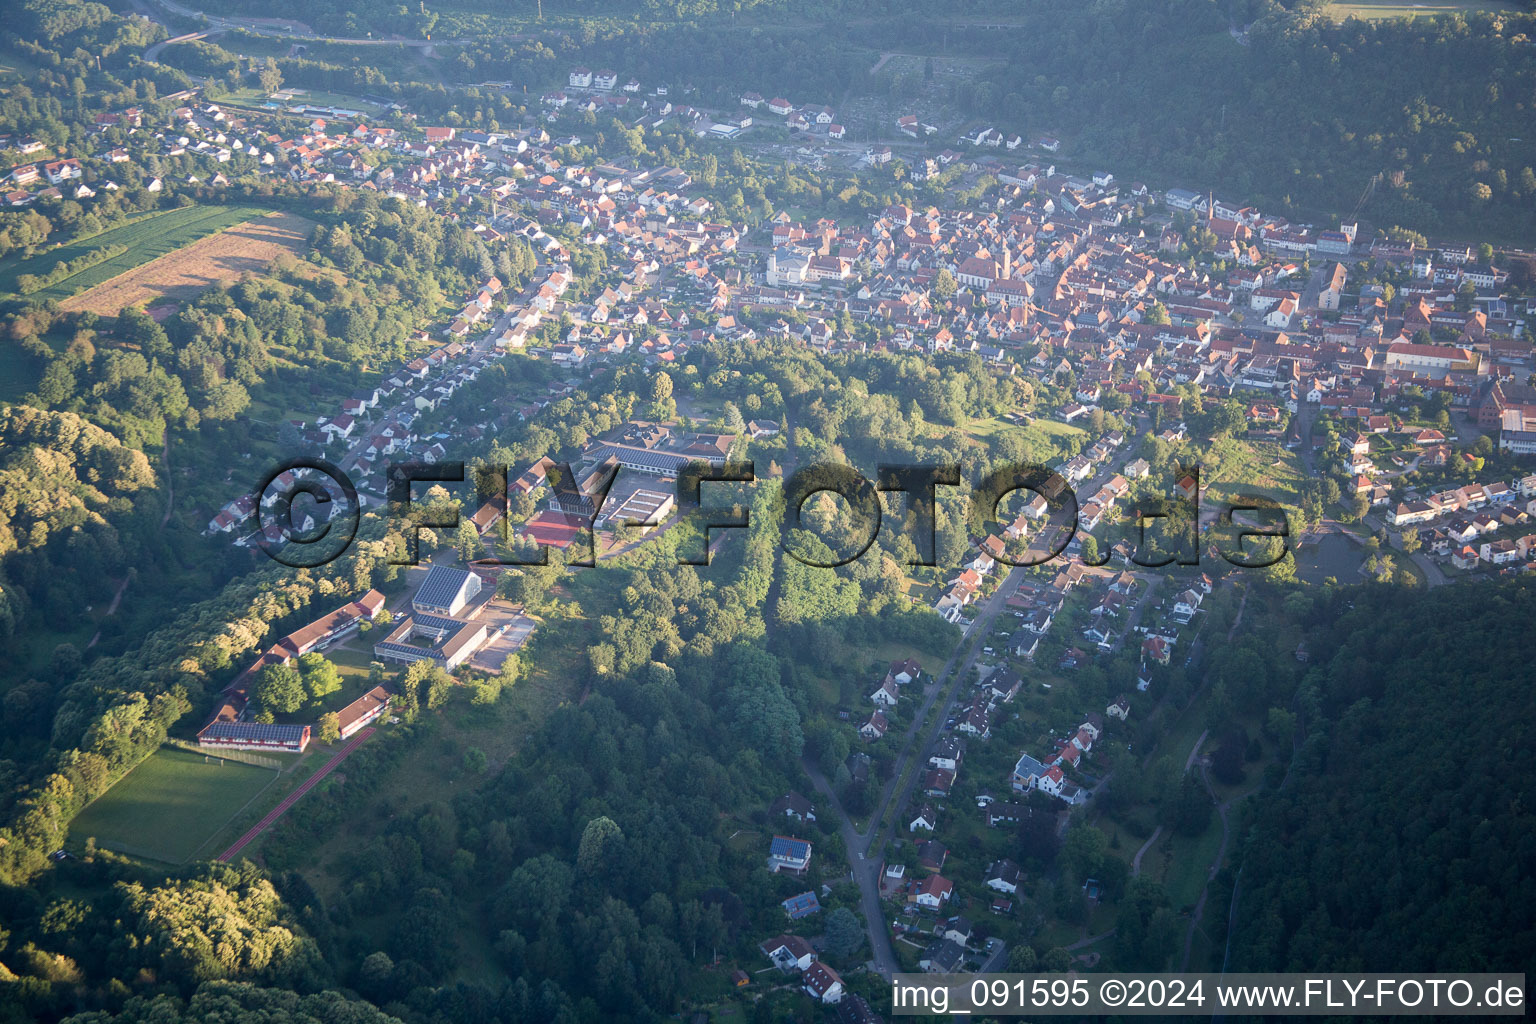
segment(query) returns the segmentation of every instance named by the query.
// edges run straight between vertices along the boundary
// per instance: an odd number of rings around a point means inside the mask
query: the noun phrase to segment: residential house
[[[760,944],[759,948],[779,970],[786,972],[803,972],[818,960],[817,954],[808,941],[799,936],[784,934]]]
[[[1014,894],[1023,881],[1023,874],[1018,865],[1009,859],[1002,859],[992,863],[987,870],[984,882],[988,887],[1002,893]]]
[[[770,817],[786,816],[800,822],[815,821],[816,817],[813,806],[809,800],[797,792],[791,791],[777,799],[770,808]]]
[[[769,854],[767,860],[769,870],[774,873],[787,872],[798,874],[802,873],[808,868],[812,854],[812,844],[805,840],[776,834],[771,840]]]
[[[828,1005],[840,1003],[844,995],[843,981],[836,971],[824,963],[817,961],[802,973],[803,990],[815,1000]]]

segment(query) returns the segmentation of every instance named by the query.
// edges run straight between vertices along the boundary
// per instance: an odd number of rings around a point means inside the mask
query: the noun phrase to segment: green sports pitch
[[[278,778],[276,771],[170,747],[162,747],[78,815],[71,826],[72,847],[78,848],[90,836],[102,848],[179,865],[196,856],[207,859],[219,853],[210,842],[236,815]]]

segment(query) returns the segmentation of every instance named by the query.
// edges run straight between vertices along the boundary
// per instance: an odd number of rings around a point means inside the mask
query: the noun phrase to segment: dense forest
[[[1529,870],[1536,857],[1536,825],[1530,805],[1536,765],[1528,651],[1521,644],[1536,608],[1536,587],[1523,580],[1486,588],[1442,587],[1410,598],[1386,589],[1340,591],[1312,611],[1322,657],[1304,679],[1294,706],[1304,735],[1283,785],[1260,801],[1243,844],[1228,967],[1235,971],[1282,970],[1498,970],[1529,962],[1536,953],[1536,883]]]

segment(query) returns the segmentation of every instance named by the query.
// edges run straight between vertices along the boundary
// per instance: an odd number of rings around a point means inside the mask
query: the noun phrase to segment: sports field
[[[212,859],[218,849],[202,849],[236,814],[277,779],[277,771],[214,758],[164,746],[78,815],[71,826],[72,846],[76,848],[92,835],[103,848],[175,864],[182,863],[197,855]]]
[[[115,315],[124,308],[163,298],[190,298],[213,284],[234,282],[244,273],[261,273],[280,252],[299,253],[306,245],[314,223],[302,217],[287,213],[274,213],[250,219],[187,245],[168,247],[152,243],[122,255],[135,257],[136,266],[122,270],[60,305],[66,311],[86,310],[103,315]],[[136,257],[139,250],[148,250],[157,257],[146,262]],[[110,260],[100,266],[111,266]]]
[[[39,301],[46,299],[64,300],[80,289],[88,288],[196,241],[213,233],[262,215],[268,211],[257,207],[216,205],[185,207],[148,215],[129,223],[26,259],[16,256],[0,260],[0,292],[16,292],[18,277],[23,274],[45,275],[61,262],[73,261],[94,251],[115,246],[127,247],[122,254],[63,279],[28,296]]]

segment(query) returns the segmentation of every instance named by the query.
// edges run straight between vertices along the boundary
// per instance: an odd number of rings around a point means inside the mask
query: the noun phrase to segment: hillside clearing
[[[185,299],[212,285],[230,283],[246,273],[260,273],[282,252],[297,254],[306,246],[314,222],[290,213],[274,213],[251,220],[202,239],[122,273],[60,304],[65,311],[87,311],[113,316],[125,308],[164,298]]]

